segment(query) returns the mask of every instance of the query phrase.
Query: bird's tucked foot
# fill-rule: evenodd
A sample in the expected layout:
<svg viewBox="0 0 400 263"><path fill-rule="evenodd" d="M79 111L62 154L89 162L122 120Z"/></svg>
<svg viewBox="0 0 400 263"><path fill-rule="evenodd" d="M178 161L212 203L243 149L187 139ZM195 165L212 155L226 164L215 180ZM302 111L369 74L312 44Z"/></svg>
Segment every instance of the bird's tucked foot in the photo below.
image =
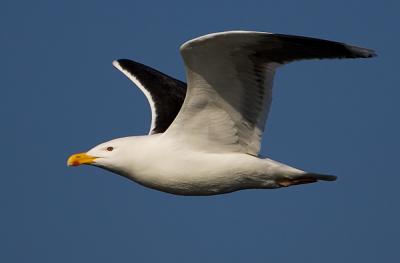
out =
<svg viewBox="0 0 400 263"><path fill-rule="evenodd" d="M320 180L325 181L334 181L338 178L336 176L311 173L305 173L305 174L292 178L284 178L277 180L277 183L282 187L288 187L288 186L304 184L312 183L316 182Z"/></svg>

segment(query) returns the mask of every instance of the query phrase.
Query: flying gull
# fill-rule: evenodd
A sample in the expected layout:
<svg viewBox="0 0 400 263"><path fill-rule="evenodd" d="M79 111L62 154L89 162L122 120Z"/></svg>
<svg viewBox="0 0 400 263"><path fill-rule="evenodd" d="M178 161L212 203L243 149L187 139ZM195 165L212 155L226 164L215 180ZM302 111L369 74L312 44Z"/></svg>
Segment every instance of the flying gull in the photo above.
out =
<svg viewBox="0 0 400 263"><path fill-rule="evenodd" d="M230 31L210 34L193 39L183 44L180 49L186 67L187 85L154 69L133 61L123 59L114 61L113 65L122 72L142 90L149 102L152 113L151 127L148 135L119 138L98 145L86 152L72 155L67 162L71 167L85 164L97 166L121 175L147 187L178 195L216 195L244 189L272 189L322 181L336 181L336 176L307 172L270 159L259 156L262 135L271 103L274 72L278 67L293 61L305 59L354 58L368 58L376 55L373 50L331 41L299 36L247 31Z"/></svg>

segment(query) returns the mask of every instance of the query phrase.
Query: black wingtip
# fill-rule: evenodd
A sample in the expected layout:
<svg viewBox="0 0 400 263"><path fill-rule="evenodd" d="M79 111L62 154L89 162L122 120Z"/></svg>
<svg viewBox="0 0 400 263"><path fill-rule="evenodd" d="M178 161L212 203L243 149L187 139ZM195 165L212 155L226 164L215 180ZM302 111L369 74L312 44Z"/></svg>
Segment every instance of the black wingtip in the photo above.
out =
<svg viewBox="0 0 400 263"><path fill-rule="evenodd" d="M336 181L338 177L333 175L326 175L320 180L331 181Z"/></svg>
<svg viewBox="0 0 400 263"><path fill-rule="evenodd" d="M370 52L368 57L377 57L378 55L375 50L369 49Z"/></svg>
<svg viewBox="0 0 400 263"><path fill-rule="evenodd" d="M117 59L112 62L112 63L115 67L115 64L117 64L121 66L121 67L125 67L130 64L137 64L137 62L127 59Z"/></svg>
<svg viewBox="0 0 400 263"><path fill-rule="evenodd" d="M376 57L377 55L375 51L375 50L364 48L359 47L355 46L349 46L348 44L347 48L352 54L354 57L355 58L369 58Z"/></svg>
<svg viewBox="0 0 400 263"><path fill-rule="evenodd" d="M135 61L127 59L117 59L112 62L114 67L121 71L138 86L138 87L146 96L152 108L152 123L154 126L150 132L150 134L161 133L165 131L173 121L178 113L184 100L186 93L186 83L169 76L155 69Z"/></svg>

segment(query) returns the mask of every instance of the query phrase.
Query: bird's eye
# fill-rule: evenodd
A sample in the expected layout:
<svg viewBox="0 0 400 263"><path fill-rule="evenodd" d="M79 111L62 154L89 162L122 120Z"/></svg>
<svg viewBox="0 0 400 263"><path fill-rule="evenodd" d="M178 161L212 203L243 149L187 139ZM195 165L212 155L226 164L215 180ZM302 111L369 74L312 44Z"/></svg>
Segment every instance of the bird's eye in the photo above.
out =
<svg viewBox="0 0 400 263"><path fill-rule="evenodd" d="M114 148L110 146L105 149L108 151L113 151Z"/></svg>

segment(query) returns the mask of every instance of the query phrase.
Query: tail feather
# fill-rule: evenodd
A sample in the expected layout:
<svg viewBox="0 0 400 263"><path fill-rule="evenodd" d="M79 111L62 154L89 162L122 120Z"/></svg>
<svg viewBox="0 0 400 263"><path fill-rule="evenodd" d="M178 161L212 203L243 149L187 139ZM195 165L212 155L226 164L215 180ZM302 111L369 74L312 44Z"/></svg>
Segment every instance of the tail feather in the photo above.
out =
<svg viewBox="0 0 400 263"><path fill-rule="evenodd" d="M319 181L334 181L338 178L337 177L332 175L328 175L313 173L305 173L300 175L293 178L285 178L278 181L279 185L283 187L287 187L293 185L305 184L312 183Z"/></svg>

